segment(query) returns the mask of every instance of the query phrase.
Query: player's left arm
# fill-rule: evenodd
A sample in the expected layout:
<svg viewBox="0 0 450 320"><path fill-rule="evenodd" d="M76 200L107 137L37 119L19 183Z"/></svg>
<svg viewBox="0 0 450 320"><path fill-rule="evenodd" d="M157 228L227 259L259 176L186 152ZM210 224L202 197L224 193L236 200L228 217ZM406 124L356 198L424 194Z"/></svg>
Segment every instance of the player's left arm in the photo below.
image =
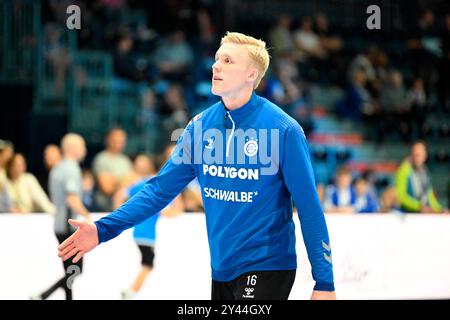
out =
<svg viewBox="0 0 450 320"><path fill-rule="evenodd" d="M292 196L297 208L299 218L304 241L312 268L312 274L313 278L316 282L311 299L331 299L335 298L331 247L325 217L317 193L313 171L309 154L309 150L305 135L300 125L296 124L291 126L286 130L282 147L282 157L280 162L280 166L284 179L286 185Z"/></svg>

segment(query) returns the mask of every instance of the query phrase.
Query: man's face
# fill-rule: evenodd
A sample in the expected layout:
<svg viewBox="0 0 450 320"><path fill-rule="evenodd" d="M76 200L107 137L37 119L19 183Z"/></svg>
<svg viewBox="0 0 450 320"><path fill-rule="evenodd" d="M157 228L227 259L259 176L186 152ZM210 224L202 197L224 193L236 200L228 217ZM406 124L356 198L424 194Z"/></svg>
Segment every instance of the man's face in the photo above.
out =
<svg viewBox="0 0 450 320"><path fill-rule="evenodd" d="M75 143L74 144L75 156L77 161L82 162L84 159L87 153L86 145L85 144L84 140L80 140Z"/></svg>
<svg viewBox="0 0 450 320"><path fill-rule="evenodd" d="M416 144L412 147L411 156L412 163L414 167L418 168L422 167L425 162L427 158L427 153L426 149L424 145L420 143Z"/></svg>
<svg viewBox="0 0 450 320"><path fill-rule="evenodd" d="M368 187L366 182L362 180L358 180L355 184L355 190L358 195L362 196L366 194L368 190Z"/></svg>
<svg viewBox="0 0 450 320"><path fill-rule="evenodd" d="M222 97L233 97L243 89L248 86L252 87L257 75L256 67L252 66L251 59L245 48L241 45L230 43L224 43L216 53L216 61L212 67L213 74L212 81L212 93Z"/></svg>
<svg viewBox="0 0 450 320"><path fill-rule="evenodd" d="M13 179L17 178L21 175L26 172L27 168L26 167L26 162L23 156L19 154L18 154L14 156L12 164L10 168L10 174Z"/></svg>
<svg viewBox="0 0 450 320"><path fill-rule="evenodd" d="M47 168L50 169L56 165L61 159L61 155L60 151L58 147L53 145L49 145L51 146L46 147L44 151L44 162Z"/></svg>
<svg viewBox="0 0 450 320"><path fill-rule="evenodd" d="M353 177L349 174L345 173L342 173L337 176L337 184L338 188L343 188L341 189L349 188L351 184L352 178Z"/></svg>
<svg viewBox="0 0 450 320"><path fill-rule="evenodd" d="M154 173L154 169L150 159L146 156L142 155L140 155L135 159L134 163L134 167L137 174L141 176L146 176Z"/></svg>
<svg viewBox="0 0 450 320"><path fill-rule="evenodd" d="M121 153L123 150L125 146L126 141L126 137L124 132L120 130L117 130L110 133L107 140L107 147L110 152L117 153Z"/></svg>
<svg viewBox="0 0 450 320"><path fill-rule="evenodd" d="M0 152L0 164L4 164L6 163L13 157L14 153L13 149L11 147L7 147L1 151Z"/></svg>

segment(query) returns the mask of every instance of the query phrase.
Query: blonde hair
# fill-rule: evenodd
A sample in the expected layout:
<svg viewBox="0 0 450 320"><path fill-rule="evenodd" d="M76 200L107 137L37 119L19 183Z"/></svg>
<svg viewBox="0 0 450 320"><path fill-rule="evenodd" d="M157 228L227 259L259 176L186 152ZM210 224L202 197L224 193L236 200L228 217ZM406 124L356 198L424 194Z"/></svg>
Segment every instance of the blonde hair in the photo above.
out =
<svg viewBox="0 0 450 320"><path fill-rule="evenodd" d="M232 43L242 45L244 46L249 54L250 58L254 61L258 70L258 76L255 81L254 88L257 88L261 80L264 76L268 68L270 60L270 56L266 47L266 43L262 40L240 33L236 32L227 32L225 36L221 40L221 46L225 43Z"/></svg>

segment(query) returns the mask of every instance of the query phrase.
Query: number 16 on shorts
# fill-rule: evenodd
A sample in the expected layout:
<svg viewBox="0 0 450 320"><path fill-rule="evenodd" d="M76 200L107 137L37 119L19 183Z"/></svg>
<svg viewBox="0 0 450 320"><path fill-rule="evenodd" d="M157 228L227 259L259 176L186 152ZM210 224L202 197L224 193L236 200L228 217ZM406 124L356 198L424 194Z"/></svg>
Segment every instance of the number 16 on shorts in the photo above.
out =
<svg viewBox="0 0 450 320"><path fill-rule="evenodd" d="M247 287L244 288L245 293L244 293L242 297L245 298L250 298L250 299L254 298L254 292L255 288L252 288L256 285L257 279L257 275L248 275L247 278L247 284L246 282Z"/></svg>

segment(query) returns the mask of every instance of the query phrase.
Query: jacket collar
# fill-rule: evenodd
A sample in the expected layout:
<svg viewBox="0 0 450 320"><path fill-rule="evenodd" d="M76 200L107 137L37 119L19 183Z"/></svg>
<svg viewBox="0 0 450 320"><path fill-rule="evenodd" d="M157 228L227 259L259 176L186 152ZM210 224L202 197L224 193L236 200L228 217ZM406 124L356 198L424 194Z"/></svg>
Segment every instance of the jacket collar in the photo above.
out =
<svg viewBox="0 0 450 320"><path fill-rule="evenodd" d="M222 100L221 101L222 106L224 115L229 111L230 115L233 119L234 120L238 120L243 119L249 116L252 112L256 110L260 102L260 98L253 90L253 92L248 102L242 106L236 109L232 110L228 110L224 104Z"/></svg>

